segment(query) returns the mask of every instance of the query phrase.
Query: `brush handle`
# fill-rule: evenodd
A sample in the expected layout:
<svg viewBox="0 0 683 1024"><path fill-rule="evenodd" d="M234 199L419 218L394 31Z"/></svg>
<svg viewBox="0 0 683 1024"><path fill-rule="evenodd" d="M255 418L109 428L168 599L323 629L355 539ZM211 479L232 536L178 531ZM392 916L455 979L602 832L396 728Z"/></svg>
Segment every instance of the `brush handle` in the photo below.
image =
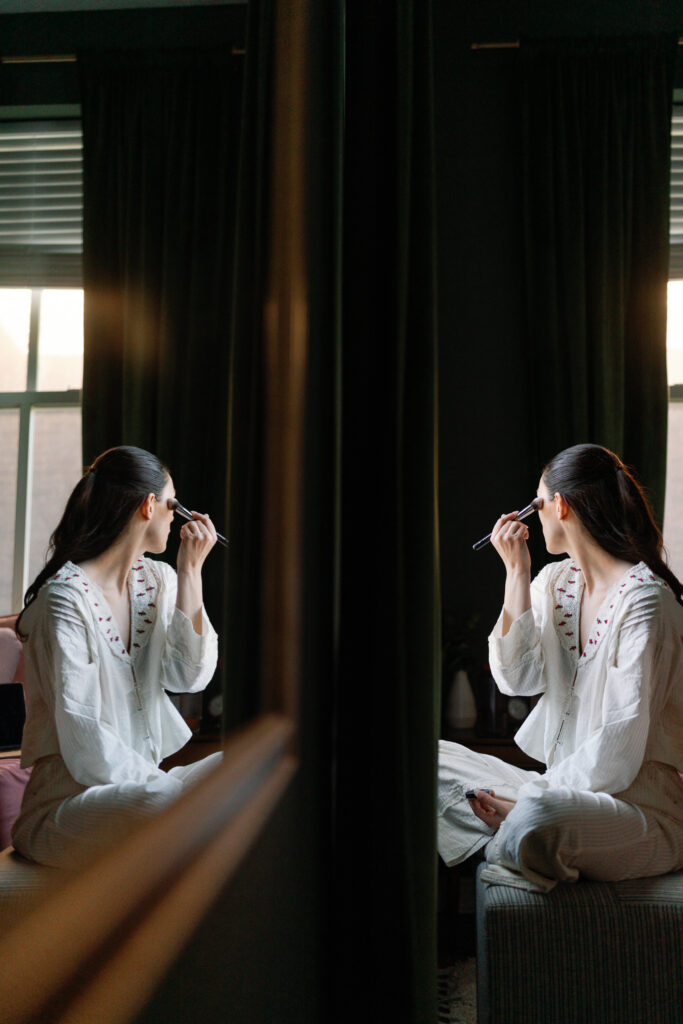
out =
<svg viewBox="0 0 683 1024"><path fill-rule="evenodd" d="M190 511L183 506L177 499L171 499L172 503L170 507L182 517L189 521L195 521L195 518ZM217 542L226 548L230 542L220 533L216 532Z"/></svg>
<svg viewBox="0 0 683 1024"><path fill-rule="evenodd" d="M537 498L517 514L514 521L521 521L529 516L541 506L540 499ZM492 533L491 532L473 545L473 550L477 551L489 544L491 540Z"/></svg>

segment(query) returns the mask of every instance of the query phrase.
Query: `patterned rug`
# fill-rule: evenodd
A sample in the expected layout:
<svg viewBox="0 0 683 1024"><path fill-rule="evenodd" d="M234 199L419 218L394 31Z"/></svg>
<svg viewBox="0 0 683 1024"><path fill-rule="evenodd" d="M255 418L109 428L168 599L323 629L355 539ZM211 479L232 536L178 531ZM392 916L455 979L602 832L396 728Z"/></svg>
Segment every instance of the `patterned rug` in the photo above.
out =
<svg viewBox="0 0 683 1024"><path fill-rule="evenodd" d="M468 957L438 969L438 1024L477 1024L476 989L476 958Z"/></svg>

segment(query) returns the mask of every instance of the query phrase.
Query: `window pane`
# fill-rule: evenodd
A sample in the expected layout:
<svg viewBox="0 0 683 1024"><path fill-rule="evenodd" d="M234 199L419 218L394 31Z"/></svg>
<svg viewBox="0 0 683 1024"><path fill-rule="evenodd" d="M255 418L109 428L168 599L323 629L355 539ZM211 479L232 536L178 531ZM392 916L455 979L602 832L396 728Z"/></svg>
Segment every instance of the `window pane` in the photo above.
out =
<svg viewBox="0 0 683 1024"><path fill-rule="evenodd" d="M679 579L683 579L683 518L680 513L683 508L683 401L669 400L666 491L663 532L664 540L670 566ZM669 386L683 385L683 280L668 281L667 334L667 369Z"/></svg>
<svg viewBox="0 0 683 1024"><path fill-rule="evenodd" d="M42 294L41 303L38 354L38 390L57 390L80 389L82 385L83 363L83 291L79 289L45 289Z"/></svg>
<svg viewBox="0 0 683 1024"><path fill-rule="evenodd" d="M12 585L14 546L15 506L16 498L19 425L19 411L12 409L0 410L0 520L3 524L3 540L0 546L0 614L9 614L20 609L12 607Z"/></svg>
<svg viewBox="0 0 683 1024"><path fill-rule="evenodd" d="M49 539L62 515L66 500L82 473L81 456L81 408L71 408L59 409L34 409L32 420L33 438L33 450L31 484L29 564L29 584L44 566Z"/></svg>
<svg viewBox="0 0 683 1024"><path fill-rule="evenodd" d="M669 385L683 384L683 280L668 281L667 324L667 361L668 381Z"/></svg>
<svg viewBox="0 0 683 1024"><path fill-rule="evenodd" d="M0 392L15 391L22 391L26 389L31 298L31 289L18 289L0 288Z"/></svg>
<svg viewBox="0 0 683 1024"><path fill-rule="evenodd" d="M683 402L670 400L669 406L666 493L663 535L668 557L668 563L679 579L683 580L683 517L681 513L683 506Z"/></svg>

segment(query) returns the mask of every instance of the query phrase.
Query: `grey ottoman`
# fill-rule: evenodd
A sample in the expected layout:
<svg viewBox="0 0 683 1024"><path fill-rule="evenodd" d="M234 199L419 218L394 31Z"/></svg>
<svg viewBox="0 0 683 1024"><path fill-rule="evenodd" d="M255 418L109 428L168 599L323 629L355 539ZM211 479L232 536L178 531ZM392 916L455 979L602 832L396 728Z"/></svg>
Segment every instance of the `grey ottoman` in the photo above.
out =
<svg viewBox="0 0 683 1024"><path fill-rule="evenodd" d="M477 930L478 1024L683 1024L683 873L611 883L591 882L561 883L545 896L504 885L487 885L480 877L484 864L478 868L476 896Z"/></svg>

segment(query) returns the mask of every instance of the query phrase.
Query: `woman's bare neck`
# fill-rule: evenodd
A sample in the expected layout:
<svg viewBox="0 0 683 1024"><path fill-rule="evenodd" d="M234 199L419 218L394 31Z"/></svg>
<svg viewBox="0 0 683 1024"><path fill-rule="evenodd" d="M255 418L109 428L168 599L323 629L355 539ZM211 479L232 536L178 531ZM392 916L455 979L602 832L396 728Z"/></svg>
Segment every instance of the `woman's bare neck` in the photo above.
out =
<svg viewBox="0 0 683 1024"><path fill-rule="evenodd" d="M91 581L98 585L104 592L114 593L124 595L127 591L127 581L129 572L140 556L140 552L137 546L125 544L114 544L99 556L81 562L80 566Z"/></svg>
<svg viewBox="0 0 683 1024"><path fill-rule="evenodd" d="M572 553L572 557L581 570L584 581L585 594L589 598L593 593L602 594L608 592L623 576L633 563L629 561L617 558L609 554L595 544L592 548L588 548Z"/></svg>

